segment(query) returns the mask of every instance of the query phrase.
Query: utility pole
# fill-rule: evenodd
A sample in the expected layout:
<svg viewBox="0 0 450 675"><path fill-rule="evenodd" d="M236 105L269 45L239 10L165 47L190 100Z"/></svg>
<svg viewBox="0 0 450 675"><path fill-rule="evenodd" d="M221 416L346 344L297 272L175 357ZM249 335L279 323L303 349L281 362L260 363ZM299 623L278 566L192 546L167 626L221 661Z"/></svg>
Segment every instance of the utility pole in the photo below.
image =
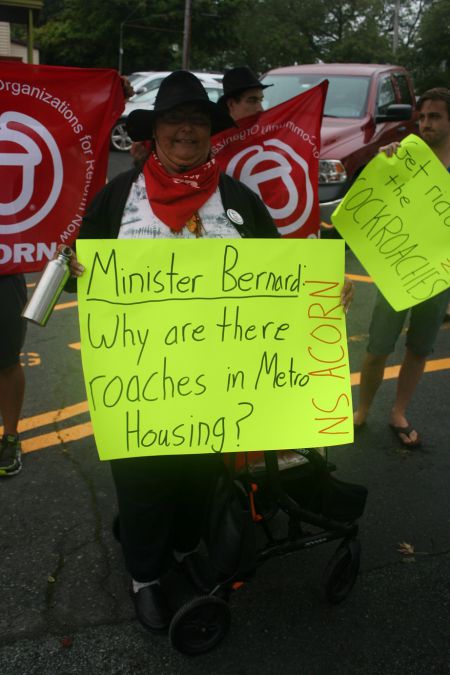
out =
<svg viewBox="0 0 450 675"><path fill-rule="evenodd" d="M119 51L118 70L119 74L122 74L124 48L123 47L123 35L124 27L132 16L141 8L138 5L125 19L125 20L120 23L119 34Z"/></svg>
<svg viewBox="0 0 450 675"><path fill-rule="evenodd" d="M123 29L125 22L121 22L120 24L119 37L119 54L118 71L120 75L122 74L123 60Z"/></svg>
<svg viewBox="0 0 450 675"><path fill-rule="evenodd" d="M394 55L397 51L399 42L399 24L400 4L400 0L395 0L394 18L393 31L393 51Z"/></svg>
<svg viewBox="0 0 450 675"><path fill-rule="evenodd" d="M185 0L184 24L183 39L182 69L189 69L190 54L191 32L191 0Z"/></svg>

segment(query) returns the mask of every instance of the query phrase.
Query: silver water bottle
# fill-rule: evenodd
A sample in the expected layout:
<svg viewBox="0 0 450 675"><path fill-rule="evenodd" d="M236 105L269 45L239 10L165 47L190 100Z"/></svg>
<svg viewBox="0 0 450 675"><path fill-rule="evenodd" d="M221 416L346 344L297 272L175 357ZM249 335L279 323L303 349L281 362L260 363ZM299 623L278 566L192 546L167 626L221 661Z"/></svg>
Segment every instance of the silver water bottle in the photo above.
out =
<svg viewBox="0 0 450 675"><path fill-rule="evenodd" d="M50 261L45 268L37 284L32 296L22 312L22 316L28 320L41 326L45 326L51 314L53 309L61 294L65 284L70 275L69 263L72 252L70 247L65 246L58 254L57 258Z"/></svg>

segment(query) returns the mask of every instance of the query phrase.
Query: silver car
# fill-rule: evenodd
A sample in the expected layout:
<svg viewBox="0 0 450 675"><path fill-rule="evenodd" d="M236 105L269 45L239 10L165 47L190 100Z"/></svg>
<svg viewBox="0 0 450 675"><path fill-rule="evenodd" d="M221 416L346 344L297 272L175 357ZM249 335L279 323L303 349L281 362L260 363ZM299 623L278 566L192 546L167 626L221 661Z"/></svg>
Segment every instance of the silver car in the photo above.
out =
<svg viewBox="0 0 450 675"><path fill-rule="evenodd" d="M111 136L111 148L117 151L126 152L130 150L132 142L127 133L126 126L126 118L132 110L139 109L153 109L155 100L161 81L170 73L166 72L153 74L159 76L156 86L143 93L137 94L129 99L121 116L112 129ZM193 73L198 76L205 88L209 98L215 103L223 92L222 87L217 80L206 74ZM135 88L139 90L139 85L142 84L142 80L136 80L137 85Z"/></svg>

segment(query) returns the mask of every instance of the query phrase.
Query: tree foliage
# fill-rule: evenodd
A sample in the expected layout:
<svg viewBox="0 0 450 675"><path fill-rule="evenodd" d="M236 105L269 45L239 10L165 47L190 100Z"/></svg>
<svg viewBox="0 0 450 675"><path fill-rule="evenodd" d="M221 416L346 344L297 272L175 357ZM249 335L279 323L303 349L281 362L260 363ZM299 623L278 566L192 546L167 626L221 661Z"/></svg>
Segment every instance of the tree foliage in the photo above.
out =
<svg viewBox="0 0 450 675"><path fill-rule="evenodd" d="M420 27L414 63L414 67L416 74L416 80L421 91L432 86L444 86L450 89L450 0L437 0L431 4L424 14Z"/></svg>
<svg viewBox="0 0 450 675"><path fill-rule="evenodd" d="M398 62L413 68L422 88L429 82L437 80L449 82L450 0L301 0L191 0L192 9L190 31L190 65L192 69L220 70L237 65L250 65L258 74L277 66L320 61L357 62ZM52 64L106 67L118 67L120 35L123 47L123 71L162 69L169 70L182 65L185 0L45 0L37 41L41 50L41 61ZM395 29L397 38L397 51L393 52Z"/></svg>
<svg viewBox="0 0 450 675"><path fill-rule="evenodd" d="M179 42L183 27L183 0L154 0L150 3L144 0L67 0L62 3L54 0L50 3L46 0L44 7L46 20L38 30L37 37L45 62L52 64L81 66L118 67L120 39L122 34L123 60L127 70L147 70L173 66L173 44ZM50 4L55 8L51 12ZM151 4L152 9L147 8Z"/></svg>
<svg viewBox="0 0 450 675"><path fill-rule="evenodd" d="M51 64L82 66L118 67L120 42L123 47L123 71L169 69L181 67L184 28L185 0L90 0L46 0L44 4L43 25L38 29L37 38L42 54L42 61ZM229 43L233 43L237 17L242 5L241 0L193 0L191 28L191 68L209 68L212 61L221 67Z"/></svg>

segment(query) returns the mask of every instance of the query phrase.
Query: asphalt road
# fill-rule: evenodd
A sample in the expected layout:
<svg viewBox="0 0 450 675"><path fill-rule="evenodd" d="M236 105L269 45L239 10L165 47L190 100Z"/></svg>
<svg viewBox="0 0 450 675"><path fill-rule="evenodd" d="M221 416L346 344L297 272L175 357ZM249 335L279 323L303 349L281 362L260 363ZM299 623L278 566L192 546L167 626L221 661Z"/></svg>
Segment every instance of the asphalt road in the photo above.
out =
<svg viewBox="0 0 450 675"><path fill-rule="evenodd" d="M0 616L0 674L5 675L95 675L99 674L204 675L304 674L311 675L414 675L450 673L450 409L450 324L443 324L435 352L411 407L410 417L424 437L424 448L410 452L399 447L386 423L396 384L395 367L381 387L368 425L357 434L354 445L332 447L329 458L338 465L336 477L368 486L369 494L366 510L359 524L362 553L361 573L351 594L343 604L331 607L321 595L321 575L337 544L328 544L273 560L261 567L255 579L231 597L232 625L229 635L215 651L192 659L173 650L166 637L155 637L145 632L135 620L120 551L111 534L111 520L115 510L115 497L108 464L99 462L90 428L80 364L79 337L75 297L65 293L45 330L30 325L23 357L27 380L27 394L23 413L24 469L18 476L0 482L1 517L0 544L1 611ZM375 290L365 279L356 281L356 297L348 319L351 373L359 372ZM128 157L111 155L110 175L129 165ZM366 278L365 272L348 251L347 272ZM402 541L413 546L415 553L406 557L397 550ZM389 364L396 367L402 360L401 343Z"/></svg>

